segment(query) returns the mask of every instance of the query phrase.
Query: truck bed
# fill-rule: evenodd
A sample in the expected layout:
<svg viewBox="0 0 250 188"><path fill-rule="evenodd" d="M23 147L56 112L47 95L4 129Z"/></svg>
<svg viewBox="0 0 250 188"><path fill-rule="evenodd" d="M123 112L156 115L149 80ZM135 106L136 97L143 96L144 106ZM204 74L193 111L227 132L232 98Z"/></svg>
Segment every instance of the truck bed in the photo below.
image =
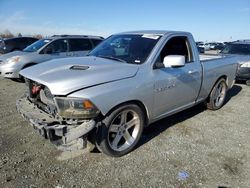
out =
<svg viewBox="0 0 250 188"><path fill-rule="evenodd" d="M220 76L222 76L226 78L228 86L229 89L233 86L235 78L237 67L237 57L235 56L216 55L211 54L205 55L200 55L200 61L203 68L203 82L202 87L200 93L200 98L206 98L209 94L214 84Z"/></svg>
<svg viewBox="0 0 250 188"><path fill-rule="evenodd" d="M217 59L225 58L226 57L222 55L212 54L201 54L199 55L200 61L204 61L202 62L207 61Z"/></svg>

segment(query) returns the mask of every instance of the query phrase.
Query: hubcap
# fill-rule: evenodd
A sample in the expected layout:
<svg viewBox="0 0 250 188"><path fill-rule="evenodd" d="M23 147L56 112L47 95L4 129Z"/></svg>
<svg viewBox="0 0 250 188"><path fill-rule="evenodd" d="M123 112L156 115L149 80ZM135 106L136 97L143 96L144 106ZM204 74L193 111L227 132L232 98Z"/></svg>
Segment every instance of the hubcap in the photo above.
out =
<svg viewBox="0 0 250 188"><path fill-rule="evenodd" d="M121 112L113 119L113 120L109 128L108 133L108 142L111 148L116 151L122 151L130 147L135 141L139 133L140 123L139 115L134 111L132 110L125 110Z"/></svg>
<svg viewBox="0 0 250 188"><path fill-rule="evenodd" d="M219 83L216 89L214 96L214 103L216 107L221 106L224 101L225 96L226 92L226 86L224 82L220 82L222 83Z"/></svg>

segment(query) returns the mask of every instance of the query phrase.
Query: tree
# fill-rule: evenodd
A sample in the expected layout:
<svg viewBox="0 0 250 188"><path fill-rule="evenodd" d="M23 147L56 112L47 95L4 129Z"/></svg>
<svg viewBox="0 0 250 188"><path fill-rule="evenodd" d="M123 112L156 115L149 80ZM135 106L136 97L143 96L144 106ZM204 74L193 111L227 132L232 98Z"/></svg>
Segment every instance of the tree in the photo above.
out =
<svg viewBox="0 0 250 188"><path fill-rule="evenodd" d="M35 34L33 37L40 39L42 39L44 37L40 34Z"/></svg>
<svg viewBox="0 0 250 188"><path fill-rule="evenodd" d="M3 32L3 34L4 36L2 37L7 38L11 38L15 36L7 29Z"/></svg>
<svg viewBox="0 0 250 188"><path fill-rule="evenodd" d="M20 33L19 32L18 37L22 37L22 34Z"/></svg>

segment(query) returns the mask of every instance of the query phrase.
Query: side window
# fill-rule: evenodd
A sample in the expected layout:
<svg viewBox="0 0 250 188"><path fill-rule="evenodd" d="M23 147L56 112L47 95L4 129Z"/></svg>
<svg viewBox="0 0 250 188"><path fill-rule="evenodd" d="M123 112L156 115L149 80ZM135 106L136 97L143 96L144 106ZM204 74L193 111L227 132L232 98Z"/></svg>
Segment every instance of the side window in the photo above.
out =
<svg viewBox="0 0 250 188"><path fill-rule="evenodd" d="M20 43L25 46L25 45L29 44L28 38L20 38L19 43Z"/></svg>
<svg viewBox="0 0 250 188"><path fill-rule="evenodd" d="M84 51L91 50L92 48L92 46L89 39L69 39L70 49L70 51Z"/></svg>
<svg viewBox="0 0 250 188"><path fill-rule="evenodd" d="M165 57L169 55L180 55L185 56L186 63L194 62L193 61L193 54L191 48L191 46L187 38L188 37L180 36L182 37L177 36L179 37L174 37L168 40L167 42L161 51L161 52L157 60L159 62L163 62L164 58Z"/></svg>
<svg viewBox="0 0 250 188"><path fill-rule="evenodd" d="M92 39L92 40L94 47L97 46L101 41L102 43L102 40L96 39Z"/></svg>
<svg viewBox="0 0 250 188"><path fill-rule="evenodd" d="M52 53L56 53L67 52L68 50L68 40L66 39L57 39L59 40L51 41L53 42L46 47L46 51L48 51Z"/></svg>

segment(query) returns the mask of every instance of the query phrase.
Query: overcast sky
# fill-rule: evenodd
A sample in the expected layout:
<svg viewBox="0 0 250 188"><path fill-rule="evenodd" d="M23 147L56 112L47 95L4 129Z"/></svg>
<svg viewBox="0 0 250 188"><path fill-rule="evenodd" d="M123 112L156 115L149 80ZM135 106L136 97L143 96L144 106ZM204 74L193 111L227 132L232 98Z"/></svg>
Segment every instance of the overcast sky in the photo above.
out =
<svg viewBox="0 0 250 188"><path fill-rule="evenodd" d="M87 34L100 35L106 37L114 33L133 30L142 30L146 29L161 30L180 30L192 32L196 40L211 41L224 41L250 38L250 0L163 0L145 1L147 0L128 0L124 1L110 0L101 1L95 0L88 1L78 0L0 0L0 33L7 29L16 34L20 32L27 35L32 34L52 35L57 34Z"/></svg>

